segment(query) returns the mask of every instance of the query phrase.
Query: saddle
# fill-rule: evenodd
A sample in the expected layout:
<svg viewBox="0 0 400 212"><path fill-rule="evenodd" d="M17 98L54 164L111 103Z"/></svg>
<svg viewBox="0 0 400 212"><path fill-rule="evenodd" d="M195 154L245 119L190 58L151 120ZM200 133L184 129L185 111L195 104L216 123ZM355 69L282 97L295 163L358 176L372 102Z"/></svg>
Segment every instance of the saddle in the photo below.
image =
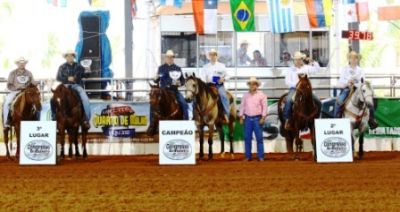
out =
<svg viewBox="0 0 400 212"><path fill-rule="evenodd" d="M355 86L351 86L349 94L343 102L341 106L340 107L340 112L343 113L345 108L345 106L350 100L352 95L353 95L357 88Z"/></svg>

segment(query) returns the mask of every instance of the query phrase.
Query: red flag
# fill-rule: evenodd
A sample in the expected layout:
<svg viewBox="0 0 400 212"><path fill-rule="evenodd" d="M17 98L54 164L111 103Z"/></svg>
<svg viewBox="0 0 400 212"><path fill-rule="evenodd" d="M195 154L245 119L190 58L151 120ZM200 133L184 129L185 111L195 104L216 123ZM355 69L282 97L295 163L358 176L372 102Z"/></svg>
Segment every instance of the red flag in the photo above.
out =
<svg viewBox="0 0 400 212"><path fill-rule="evenodd" d="M136 0L131 0L131 11L132 17L135 17L137 12L137 7Z"/></svg>
<svg viewBox="0 0 400 212"><path fill-rule="evenodd" d="M379 7L378 10L378 19L382 21L395 20L399 20L400 18L400 6L388 6L386 7Z"/></svg>

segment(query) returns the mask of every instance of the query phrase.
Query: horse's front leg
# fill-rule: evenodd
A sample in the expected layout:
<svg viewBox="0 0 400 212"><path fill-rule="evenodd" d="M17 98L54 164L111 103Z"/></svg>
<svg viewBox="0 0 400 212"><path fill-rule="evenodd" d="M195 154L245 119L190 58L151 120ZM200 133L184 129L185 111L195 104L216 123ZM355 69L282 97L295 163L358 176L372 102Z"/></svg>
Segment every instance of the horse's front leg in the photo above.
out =
<svg viewBox="0 0 400 212"><path fill-rule="evenodd" d="M215 125L208 125L209 130L208 141L209 149L208 160L212 160L213 158L213 152L212 148L213 142L214 126Z"/></svg>
<svg viewBox="0 0 400 212"><path fill-rule="evenodd" d="M310 126L311 140L313 148L313 157L314 161L317 161L317 157L316 144L315 130L315 126L312 126L311 128Z"/></svg>
<svg viewBox="0 0 400 212"><path fill-rule="evenodd" d="M359 137L359 151L358 156L359 160L362 160L364 155L364 151L363 147L364 141L364 132L360 134Z"/></svg>
<svg viewBox="0 0 400 212"><path fill-rule="evenodd" d="M300 158L299 153L301 150L301 140L299 136L299 133L296 133L295 137L295 141L296 149L294 158L295 160L299 160Z"/></svg>
<svg viewBox="0 0 400 212"><path fill-rule="evenodd" d="M199 137L200 149L199 154L199 158L200 160L204 159L204 129L201 125L201 127L198 127Z"/></svg>
<svg viewBox="0 0 400 212"><path fill-rule="evenodd" d="M221 148L220 155L221 153L221 158L224 158L225 156L225 149L224 151L225 147L224 149L225 145L225 138L222 126L218 126L217 128L219 135L221 144Z"/></svg>
<svg viewBox="0 0 400 212"><path fill-rule="evenodd" d="M234 120L230 120L229 127L229 135L230 149L231 159L234 159L234 153L233 142L234 126Z"/></svg>
<svg viewBox="0 0 400 212"><path fill-rule="evenodd" d="M16 149L16 156L15 154L16 160L19 160L20 150L20 124L17 123L14 128L15 130L17 140Z"/></svg>
<svg viewBox="0 0 400 212"><path fill-rule="evenodd" d="M7 159L11 159L10 155L9 146L8 148L9 134L10 128L8 127L3 129L4 141L6 148L6 157Z"/></svg>
<svg viewBox="0 0 400 212"><path fill-rule="evenodd" d="M67 130L68 134L68 140L69 144L68 153L68 157L71 158L73 157L73 130L69 129Z"/></svg>
<svg viewBox="0 0 400 212"><path fill-rule="evenodd" d="M77 160L80 156L79 146L78 142L79 126L75 128L71 131L74 132L71 134L73 134L72 138L73 136L72 142L74 143L75 149L75 156Z"/></svg>
<svg viewBox="0 0 400 212"><path fill-rule="evenodd" d="M61 147L60 154L61 159L64 159L65 157L65 129L62 127L58 127L58 140L60 144Z"/></svg>
<svg viewBox="0 0 400 212"><path fill-rule="evenodd" d="M83 157L84 159L87 158L88 154L87 156L86 142L87 144L87 136L88 130L86 129L82 129L82 141Z"/></svg>

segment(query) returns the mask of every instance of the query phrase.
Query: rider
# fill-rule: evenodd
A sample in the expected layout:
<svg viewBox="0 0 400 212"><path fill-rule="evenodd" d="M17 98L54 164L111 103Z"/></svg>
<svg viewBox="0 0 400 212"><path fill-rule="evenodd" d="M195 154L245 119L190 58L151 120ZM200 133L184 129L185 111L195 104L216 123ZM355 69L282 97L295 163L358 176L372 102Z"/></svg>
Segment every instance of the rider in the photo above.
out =
<svg viewBox="0 0 400 212"><path fill-rule="evenodd" d="M178 87L183 85L185 84L185 80L183 76L181 68L175 64L174 63L174 59L175 55L173 51L169 49L166 53L165 60L165 64L161 65L158 69L158 71L155 82L160 83L160 88L167 89L173 92L175 95L180 106L184 116L184 120L188 120L189 119L188 114L188 105L185 100L182 94L179 92ZM180 77L178 79L174 79L170 76L174 76L172 75L176 75Z"/></svg>
<svg viewBox="0 0 400 212"><path fill-rule="evenodd" d="M296 91L296 87L299 80L299 75L306 75L318 72L320 68L319 64L300 52L296 51L293 58L294 60L294 66L291 66L289 70L286 72L285 81L286 84L289 88L288 94L286 99L286 103L284 107L284 117L286 120L285 125L285 129L291 129L292 127L289 121L292 115L293 97ZM315 102L319 105L321 100L313 94L313 98Z"/></svg>
<svg viewBox="0 0 400 212"><path fill-rule="evenodd" d="M15 62L16 66L17 64L17 69L13 70L9 75L7 83L7 89L11 92L6 96L5 101L3 107L3 123L4 128L9 128L10 126L9 113L11 104L15 97L31 83L33 83L33 77L32 73L25 68L28 61L23 57L19 57Z"/></svg>
<svg viewBox="0 0 400 212"><path fill-rule="evenodd" d="M226 122L228 122L228 118L230 114L230 106L228 97L225 89L224 84L225 81L228 77L226 73L226 69L225 65L217 61L218 57L218 53L215 49L211 49L208 54L209 54L210 63L206 64L203 68L200 73L200 76L201 80L202 80L208 84L212 84L216 86L218 90L218 93L220 97L223 108L225 113L224 118Z"/></svg>
<svg viewBox="0 0 400 212"><path fill-rule="evenodd" d="M66 86L71 88L78 93L82 102L83 107L85 115L85 119L83 125L86 128L90 128L90 104L89 99L85 91L82 87L82 83L81 78L84 76L85 70L79 63L75 62L76 54L73 50L69 50L63 54L64 59L65 57L66 62L59 67L56 79L60 82ZM55 121L55 109L54 102L51 102L52 118Z"/></svg>
<svg viewBox="0 0 400 212"><path fill-rule="evenodd" d="M341 73L338 83L338 87L342 88L340 95L339 95L335 104L334 115L335 118L341 118L342 114L341 107L343 106L344 102L350 93L350 88L353 86L357 87L360 85L361 81L365 79L365 75L362 69L358 65L360 59L360 55L355 51L351 51L348 55L349 65L344 68ZM375 119L374 112L374 108L373 106L369 108L370 113L369 122L368 122L371 129L375 129L378 125Z"/></svg>

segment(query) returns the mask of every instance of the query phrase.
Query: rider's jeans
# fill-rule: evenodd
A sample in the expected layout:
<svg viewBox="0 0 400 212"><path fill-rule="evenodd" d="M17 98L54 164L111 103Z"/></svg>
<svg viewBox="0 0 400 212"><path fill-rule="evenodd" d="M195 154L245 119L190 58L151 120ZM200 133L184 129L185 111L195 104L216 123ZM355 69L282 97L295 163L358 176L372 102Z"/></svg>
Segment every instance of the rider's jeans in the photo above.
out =
<svg viewBox="0 0 400 212"><path fill-rule="evenodd" d="M350 92L350 89L346 87L346 88L343 89L338 97L336 102L335 104L334 113L334 117L337 118L341 118L338 116L341 116L340 112L340 108L344 103L345 99L346 99Z"/></svg>
<svg viewBox="0 0 400 212"><path fill-rule="evenodd" d="M225 85L216 85L217 89L218 89L218 93L221 99L221 103L222 103L225 114L229 117L230 113L230 106L229 101L227 97L226 90L224 86Z"/></svg>
<svg viewBox="0 0 400 212"><path fill-rule="evenodd" d="M10 111L10 107L12 102L16 96L20 91L12 91L6 96L5 101L3 107L3 126L8 126L8 121L9 123L8 116Z"/></svg>

